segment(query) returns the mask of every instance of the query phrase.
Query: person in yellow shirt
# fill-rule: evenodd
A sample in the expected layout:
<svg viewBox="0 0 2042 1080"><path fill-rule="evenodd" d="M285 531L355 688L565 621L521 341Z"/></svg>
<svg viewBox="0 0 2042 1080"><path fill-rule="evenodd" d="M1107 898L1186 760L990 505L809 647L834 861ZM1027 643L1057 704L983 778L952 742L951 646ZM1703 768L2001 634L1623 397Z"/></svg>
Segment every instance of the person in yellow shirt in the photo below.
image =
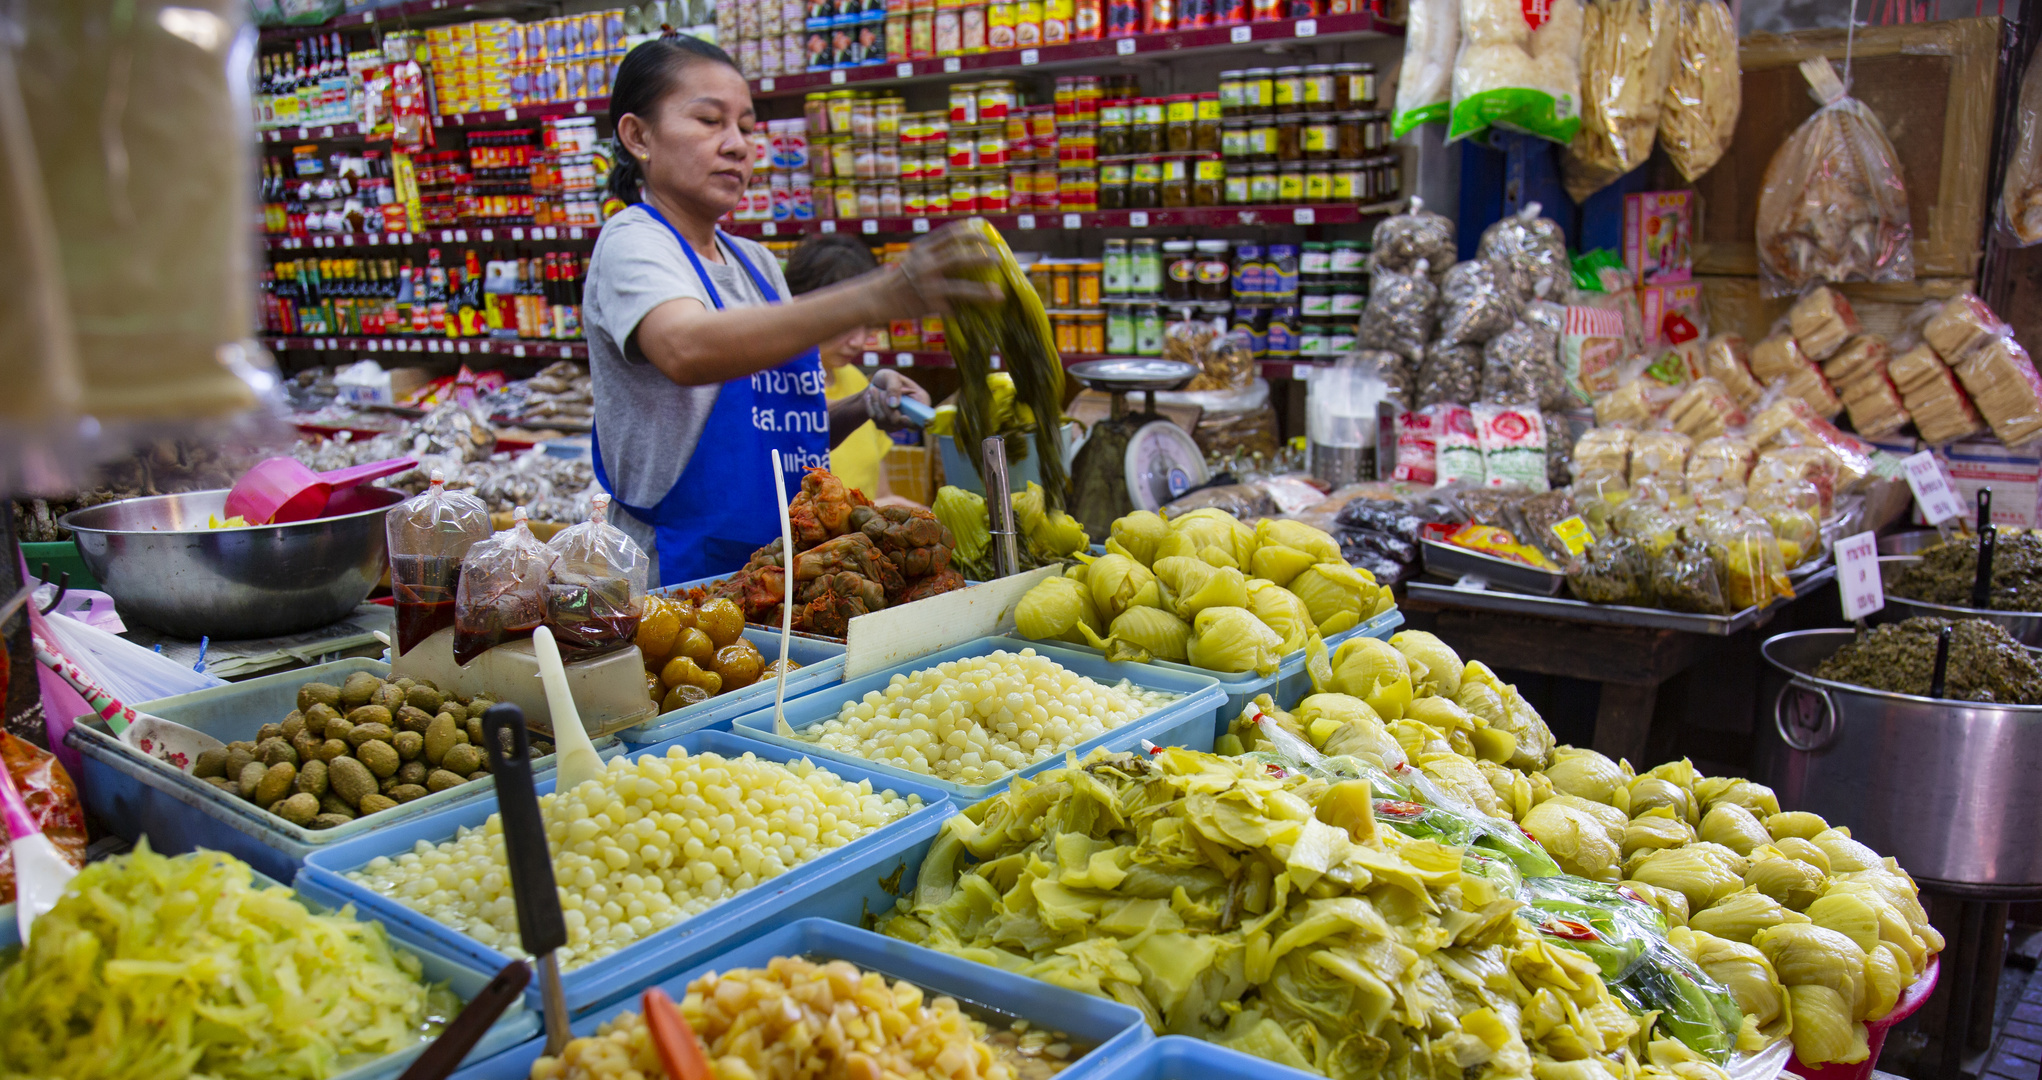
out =
<svg viewBox="0 0 2042 1080"><path fill-rule="evenodd" d="M869 329L860 327L819 345L824 372L829 378L824 395L831 402L862 394L880 397L887 408L872 415L897 415L900 398L911 397L929 405L929 393L895 369L881 368L868 380L859 363L873 336ZM877 262L863 243L845 234L813 234L804 239L791 255L785 271L791 293L798 295L826 288L877 269ZM866 421L830 449L830 470L847 484L876 499L884 494L882 461L895 443L874 422Z"/></svg>

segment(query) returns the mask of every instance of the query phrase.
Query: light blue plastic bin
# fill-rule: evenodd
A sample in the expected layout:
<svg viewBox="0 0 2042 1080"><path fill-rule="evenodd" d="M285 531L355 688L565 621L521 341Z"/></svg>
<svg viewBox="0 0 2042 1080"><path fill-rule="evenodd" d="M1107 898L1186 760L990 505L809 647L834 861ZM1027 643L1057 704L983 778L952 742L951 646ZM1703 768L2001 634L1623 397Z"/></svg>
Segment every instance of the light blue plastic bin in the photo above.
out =
<svg viewBox="0 0 2042 1080"><path fill-rule="evenodd" d="M1114 1080L1306 1080L1319 1074L1305 1072L1264 1059L1221 1047L1203 1040L1182 1036L1164 1036L1146 1042L1115 1064Z"/></svg>
<svg viewBox="0 0 2042 1080"><path fill-rule="evenodd" d="M819 960L841 960L917 986L930 996L944 995L1068 1035L1094 1047L1057 1076L1062 1080L1095 1080L1123 1075L1119 1070L1152 1040L1140 1013L1131 1007L1041 982L827 920L807 918L725 951L660 983L661 988L678 1003L684 996L688 984L705 974L737 968L760 968L776 957L796 956ZM525 1080L545 1041L539 1038L456 1074L454 1080ZM592 1035L598 1026L625 1011L637 1012L641 1006L635 995L573 1023L576 1036Z"/></svg>
<svg viewBox="0 0 2042 1080"><path fill-rule="evenodd" d="M445 984L465 1004L471 1000L492 980L502 964L485 971L430 948L417 947L414 943L396 940L396 948L419 957L425 981ZM480 1063L496 1058L541 1034L540 1014L520 1001L511 1003L472 1049L463 1061ZM429 1042L421 1042L412 1048L359 1064L333 1076L329 1080L392 1080L423 1052ZM0 956L21 944L13 904L0 905ZM295 896L315 913L335 910L336 906L297 889ZM256 887L283 886L280 882L258 871L252 876ZM357 912L362 921L371 921L367 915Z"/></svg>
<svg viewBox="0 0 2042 1080"><path fill-rule="evenodd" d="M327 830L311 830L270 814L246 800L145 757L116 738L99 716L89 714L79 717L65 741L82 756L79 790L86 809L118 836L132 841L146 830L157 852L178 854L204 848L229 852L275 880L290 880L310 854L370 832L493 795L491 782L472 781ZM316 680L338 685L358 671L388 678L389 665L367 658L352 658L137 704L138 709L198 729L224 741L253 739L262 725L280 722L294 709L299 687ZM613 758L624 750L615 735L594 740L602 757ZM534 761L536 778L549 776L555 759L551 755Z"/></svg>
<svg viewBox="0 0 2042 1080"><path fill-rule="evenodd" d="M753 685L666 713L644 723L617 733L630 746L637 747L663 742L700 729L729 730L731 720L773 699L776 680L762 679ZM790 701L841 682L845 666L845 645L795 635L788 642L788 658L801 666L787 676L786 701ZM769 665L779 658L779 633L747 627L742 634L757 647Z"/></svg>
<svg viewBox="0 0 2042 1080"><path fill-rule="evenodd" d="M691 753L714 752L730 758L752 753L763 759L785 762L807 756L848 781L870 780L874 789L919 796L924 804L906 817L653 934L617 952L565 973L562 980L570 1015L578 1015L660 979L700 957L766 925L790 905L812 892L835 890L866 863L935 837L942 820L955 811L942 792L926 784L903 781L871 770L785 750L716 731L698 731L633 753L662 755L676 744ZM490 798L415 820L313 854L295 883L302 892L335 906L348 902L385 923L396 936L446 953L493 972L511 957L345 877L379 856L395 856L411 851L420 840L433 845L454 838L460 830L482 827L498 807L493 794ZM535 785L540 796L555 789L551 777ZM537 981L526 992L535 1009L539 1004Z"/></svg>
<svg viewBox="0 0 2042 1080"><path fill-rule="evenodd" d="M1095 749L1132 750L1145 739L1160 745L1210 750L1214 741L1214 718L1225 696L1220 685L1209 673L1166 669L1160 666L1114 664L1095 652L1008 637L989 637L924 656L862 677L785 705L786 722L797 732L836 717L845 703L859 700L868 692L884 689L894 675L920 671L948 661L987 655L995 651L1032 649L1080 675L1111 685L1127 679L1143 689L1164 691L1185 695L1138 720L1078 745L1074 750L1080 759ZM817 759L854 765L906 782L925 784L948 793L962 807L1002 791L1016 776L1029 776L1062 763L1064 755L1053 755L989 784L963 785L829 749L775 733L773 711L768 708L736 718L732 733L746 739L812 755Z"/></svg>

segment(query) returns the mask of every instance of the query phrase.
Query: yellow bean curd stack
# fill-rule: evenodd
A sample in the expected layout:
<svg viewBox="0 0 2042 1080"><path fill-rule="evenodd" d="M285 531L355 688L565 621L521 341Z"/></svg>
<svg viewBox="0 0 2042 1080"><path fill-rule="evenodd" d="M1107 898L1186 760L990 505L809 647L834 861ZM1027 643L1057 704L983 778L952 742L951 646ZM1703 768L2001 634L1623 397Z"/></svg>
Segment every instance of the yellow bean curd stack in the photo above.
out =
<svg viewBox="0 0 2042 1080"><path fill-rule="evenodd" d="M732 759L713 753L690 754L678 745L661 754L608 761L600 779L540 797L569 943L557 952L563 970L580 967L907 815L920 800L874 789L868 781L850 782L804 759L784 764L747 754ZM522 956L499 815L436 846L423 841L396 858L378 857L347 877L508 955Z"/></svg>

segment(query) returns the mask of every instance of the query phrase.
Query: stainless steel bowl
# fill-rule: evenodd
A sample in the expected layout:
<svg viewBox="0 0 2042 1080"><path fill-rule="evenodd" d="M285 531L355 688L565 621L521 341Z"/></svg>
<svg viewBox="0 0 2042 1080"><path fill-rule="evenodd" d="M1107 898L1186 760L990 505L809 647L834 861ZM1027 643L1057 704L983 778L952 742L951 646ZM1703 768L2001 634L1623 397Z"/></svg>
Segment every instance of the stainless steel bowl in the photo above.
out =
<svg viewBox="0 0 2042 1080"><path fill-rule="evenodd" d="M1916 878L1973 886L2026 889L2042 888L2042 803L2033 780L2042 769L2042 706L2000 705L1894 693L1818 678L1813 670L1856 635L1847 629L1788 632L1763 642L1762 655L1787 678L1773 702L1773 724L1761 726L1757 755L1763 780L1774 787L1784 808L1812 811L1852 829L1855 838L1894 858Z"/></svg>
<svg viewBox="0 0 2042 1080"><path fill-rule="evenodd" d="M71 530L84 561L115 601L122 616L177 637L235 640L275 637L313 629L341 619L361 603L382 577L385 561L384 514L406 496L400 491L373 488L382 503L373 509L300 523L233 529L207 529L208 516L222 513L228 491L218 490L131 499L75 511L59 522Z"/></svg>
<svg viewBox="0 0 2042 1080"><path fill-rule="evenodd" d="M1936 529L1918 529L1889 534L1878 539L1877 548L1880 555L1912 555L1942 542L1942 534Z"/></svg>
<svg viewBox="0 0 2042 1080"><path fill-rule="evenodd" d="M1954 619L1963 618L1977 618L2000 625L2017 641L2028 646L2042 646L2042 612L2015 612L1933 603L1889 594L1885 597L1884 615L1891 620L1930 616Z"/></svg>

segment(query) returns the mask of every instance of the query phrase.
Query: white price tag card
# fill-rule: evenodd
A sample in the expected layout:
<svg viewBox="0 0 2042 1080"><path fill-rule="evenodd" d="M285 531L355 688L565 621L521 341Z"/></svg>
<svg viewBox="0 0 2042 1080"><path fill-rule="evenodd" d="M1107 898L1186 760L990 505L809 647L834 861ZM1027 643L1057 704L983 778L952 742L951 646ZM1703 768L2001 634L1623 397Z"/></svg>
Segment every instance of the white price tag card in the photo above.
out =
<svg viewBox="0 0 2042 1080"><path fill-rule="evenodd" d="M518 119L518 114L516 108L506 108L503 113L503 119L506 121L514 121Z"/></svg>
<svg viewBox="0 0 2042 1080"><path fill-rule="evenodd" d="M457 352L464 355L470 353L470 343L464 340L457 343Z"/></svg>
<svg viewBox="0 0 2042 1080"><path fill-rule="evenodd" d="M492 242L494 238L493 230L483 229L479 234L482 242Z"/></svg>
<svg viewBox="0 0 2042 1080"><path fill-rule="evenodd" d="M301 125L298 129L298 138L302 140L310 138L310 128Z"/></svg>
<svg viewBox="0 0 2042 1080"><path fill-rule="evenodd" d="M914 357L912 353L908 352L901 352L896 354L895 361L897 367L914 367Z"/></svg>
<svg viewBox="0 0 2042 1080"><path fill-rule="evenodd" d="M1933 453L1925 450L1903 460L1907 481L1926 521L1933 526L1944 522L1964 515L1965 507Z"/></svg>
<svg viewBox="0 0 2042 1080"><path fill-rule="evenodd" d="M833 233L837 232L837 224L835 220L824 220L820 222L820 231L823 233Z"/></svg>
<svg viewBox="0 0 2042 1080"><path fill-rule="evenodd" d="M583 238L583 229L580 227L569 227L569 238L575 240L579 240Z"/></svg>
<svg viewBox="0 0 2042 1080"><path fill-rule="evenodd" d="M1252 39L1252 27L1245 25L1233 27L1230 32L1230 43L1238 44L1249 43Z"/></svg>
<svg viewBox="0 0 2042 1080"><path fill-rule="evenodd" d="M577 114L586 114L588 110L588 105L586 100L577 100L574 104L574 112Z"/></svg>
<svg viewBox="0 0 2042 1080"><path fill-rule="evenodd" d="M1132 38L1122 38L1117 40L1116 45L1116 51L1118 55L1131 55L1135 53L1137 49L1136 41Z"/></svg>
<svg viewBox="0 0 2042 1080"><path fill-rule="evenodd" d="M1019 230L1031 230L1037 228L1036 216L1033 214L1019 214L1016 219L1016 228Z"/></svg>
<svg viewBox="0 0 2042 1080"><path fill-rule="evenodd" d="M1850 620L1862 619L1884 608L1884 596L1879 564L1875 532L1868 531L1837 540L1834 547L1838 566L1838 584L1844 618Z"/></svg>
<svg viewBox="0 0 2042 1080"><path fill-rule="evenodd" d="M867 351L862 354L861 361L861 366L877 366L880 360L879 355L875 352Z"/></svg>
<svg viewBox="0 0 2042 1080"><path fill-rule="evenodd" d="M558 239L558 228L553 226L548 226L545 231L547 240L552 240Z"/></svg>
<svg viewBox="0 0 2042 1080"><path fill-rule="evenodd" d="M1063 215L1063 227L1066 229L1077 229L1081 227L1081 215L1074 213L1067 213Z"/></svg>
<svg viewBox="0 0 2042 1080"><path fill-rule="evenodd" d="M961 59L955 56L943 58L943 71L946 73L956 73L961 71Z"/></svg>
<svg viewBox="0 0 2042 1080"><path fill-rule="evenodd" d="M761 224L761 235L770 237L777 236L778 232L777 223L768 221Z"/></svg>
<svg viewBox="0 0 2042 1080"><path fill-rule="evenodd" d="M1317 28L1316 19L1299 19L1295 25L1295 36L1302 38L1316 36Z"/></svg>
<svg viewBox="0 0 2042 1080"><path fill-rule="evenodd" d="M1129 215L1129 219L1128 224L1132 227L1147 227L1150 223L1149 214L1145 211L1132 211Z"/></svg>
<svg viewBox="0 0 2042 1080"><path fill-rule="evenodd" d="M454 231L453 238L456 242L466 243L468 240L467 230L463 229Z"/></svg>
<svg viewBox="0 0 2042 1080"><path fill-rule="evenodd" d="M411 232L407 232L403 233L403 242L408 245L414 243L414 236Z"/></svg>
<svg viewBox="0 0 2042 1080"><path fill-rule="evenodd" d="M437 340L427 340L427 348L429 352L437 353L441 351L441 343Z"/></svg>
<svg viewBox="0 0 2042 1080"><path fill-rule="evenodd" d="M514 241L522 241L525 237L525 230L520 227L516 227L511 230L511 236Z"/></svg>
<svg viewBox="0 0 2042 1080"><path fill-rule="evenodd" d="M846 72L841 69L831 70L830 77L830 81L832 85L840 85L846 82Z"/></svg>
<svg viewBox="0 0 2042 1080"><path fill-rule="evenodd" d="M861 232L867 235L872 235L878 233L878 221L870 219L865 219L860 222Z"/></svg>
<svg viewBox="0 0 2042 1080"><path fill-rule="evenodd" d="M904 79L914 76L914 67L912 62L901 62L896 64L896 77Z"/></svg>
<svg viewBox="0 0 2042 1080"><path fill-rule="evenodd" d="M1293 211L1293 224L1308 225L1315 223L1315 209L1308 208L1298 208Z"/></svg>
<svg viewBox="0 0 2042 1080"><path fill-rule="evenodd" d="M1024 66L1029 66L1039 64L1039 50L1031 48L1021 50L1020 54L1019 63Z"/></svg>
<svg viewBox="0 0 2042 1080"><path fill-rule="evenodd" d="M760 88L762 92L771 92L775 90L776 86L776 79L773 77L764 77L759 80Z"/></svg>
<svg viewBox="0 0 2042 1080"><path fill-rule="evenodd" d="M324 126L321 131L321 138L332 138L334 135L334 128L331 126Z"/></svg>
<svg viewBox="0 0 2042 1080"><path fill-rule="evenodd" d="M930 229L930 225L929 220L925 217L917 217L912 219L912 231L916 233L927 233Z"/></svg>
<svg viewBox="0 0 2042 1080"><path fill-rule="evenodd" d="M521 358L526 355L526 348L522 345L518 345L513 347L513 355Z"/></svg>

